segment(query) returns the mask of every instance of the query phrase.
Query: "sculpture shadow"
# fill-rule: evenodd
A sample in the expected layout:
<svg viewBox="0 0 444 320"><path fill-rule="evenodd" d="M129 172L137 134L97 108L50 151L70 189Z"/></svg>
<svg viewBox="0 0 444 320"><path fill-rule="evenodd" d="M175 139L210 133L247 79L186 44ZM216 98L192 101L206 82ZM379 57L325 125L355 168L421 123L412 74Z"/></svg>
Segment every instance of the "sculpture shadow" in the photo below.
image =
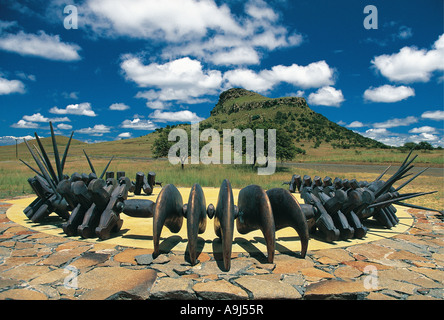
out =
<svg viewBox="0 0 444 320"><path fill-rule="evenodd" d="M212 246L213 256L219 269L222 271L226 272L227 271L224 266L223 256L222 245L222 240L219 238L215 238L212 242Z"/></svg>
<svg viewBox="0 0 444 320"><path fill-rule="evenodd" d="M253 244L253 241L245 239L240 237L237 237L233 240L240 246L252 257L259 261L258 262L266 264L268 261L266 255ZM263 244L266 245L265 240L262 238L258 237L254 237L255 241Z"/></svg>
<svg viewBox="0 0 444 320"><path fill-rule="evenodd" d="M198 236L197 243L196 251L198 260L199 256L202 252L205 245L205 241L203 238L199 237ZM189 254L189 245L187 244L185 252L185 261L191 263L191 260Z"/></svg>
<svg viewBox="0 0 444 320"><path fill-rule="evenodd" d="M182 241L182 237L178 236L179 235L175 235L164 239L159 245L159 252L162 253L168 253L178 244Z"/></svg>
<svg viewBox="0 0 444 320"><path fill-rule="evenodd" d="M139 235L132 234L128 235L125 235L121 237L123 238L139 240L147 240L151 241L153 240L153 236L151 235Z"/></svg>
<svg viewBox="0 0 444 320"><path fill-rule="evenodd" d="M293 236L289 237L280 237L276 239L275 250L282 254L284 254L292 257L301 258L302 260L302 257L300 253L298 252L296 252L288 248L284 245L283 246L282 241L300 241L300 238L297 236Z"/></svg>

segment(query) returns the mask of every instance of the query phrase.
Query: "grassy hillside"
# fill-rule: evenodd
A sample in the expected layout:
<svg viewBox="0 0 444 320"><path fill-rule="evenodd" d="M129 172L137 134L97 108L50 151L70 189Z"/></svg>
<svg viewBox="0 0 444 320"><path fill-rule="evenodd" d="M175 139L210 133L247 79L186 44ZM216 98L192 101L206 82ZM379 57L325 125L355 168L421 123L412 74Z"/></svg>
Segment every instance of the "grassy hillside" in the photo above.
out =
<svg viewBox="0 0 444 320"><path fill-rule="evenodd" d="M362 136L330 121L322 115L311 110L308 106L304 98L294 97L288 97L272 99L247 90L234 88L226 91L221 94L218 102L211 112L211 116L200 123L200 131L209 128L214 128L222 134L223 129L268 128L273 128L284 131L290 136L294 145L305 153L298 153L292 162L354 163L370 163L377 164L398 163L402 162L406 153L397 149L389 148L383 144L371 139ZM112 156L126 158L153 158L153 143L165 129L161 128L147 135L135 138L93 144L89 144L76 140L75 133L71 144L68 161L85 159L82 150L86 151L91 158L108 158ZM444 153L441 149L433 151L423 151L415 162L419 165L436 166L444 166ZM16 160L16 145L0 146L0 161L9 161ZM33 161L23 141L17 146L18 159ZM59 151L62 155L69 138L61 136L56 136ZM51 138L43 138L42 142L46 150L52 155L52 145ZM189 130L190 125L178 125L178 126ZM30 145L36 144L36 140L30 140Z"/></svg>
<svg viewBox="0 0 444 320"><path fill-rule="evenodd" d="M31 160L32 158L25 143L21 140L22 141L18 141L18 145L0 146L0 161L7 161L16 160L16 158L27 160ZM82 149L89 144L77 140L73 137L70 147L69 152L69 156L82 153ZM61 136L56 136L57 146L60 155L62 156L64 152L69 139L69 137ZM40 139L47 153L53 155L53 148L52 141L51 137L47 137ZM37 146L37 140L27 140L30 147L33 148L33 145Z"/></svg>
<svg viewBox="0 0 444 320"><path fill-rule="evenodd" d="M272 128L285 131L291 138L293 145L304 150L305 154L299 153L291 162L346 163L385 164L397 165L401 163L406 155L405 151L395 148L390 148L378 142L360 135L338 125L310 109L303 98L291 97L271 99L250 91L239 89L232 89L221 94L219 101L212 111L210 117L200 123L200 129L213 128L222 133L223 129ZM152 171L156 172L158 181L188 187L197 182L204 186L218 187L223 179L228 178L234 187L240 188L249 184L258 184L266 189L281 186L283 181L288 181L293 173L346 178L371 181L380 174L365 172L350 174L339 166L331 166L330 170L301 169L296 166L286 167L279 164L275 174L266 177L260 176L249 165L189 165L183 171L179 165L174 166L165 160L153 160L153 146L157 138L168 131L167 127L141 137L93 144L89 144L76 140L74 134L64 172L70 175L75 172L89 173L90 169L82 150L86 151L90 157L97 172L101 173L111 156L116 156L108 171L124 171L133 181L137 171ZM35 175L16 158L16 146L0 146L0 198L6 198L33 193L26 179ZM430 207L442 210L442 200L444 196L443 176L433 177L435 183L430 183L431 176L424 175L417 178L412 184L405 188L405 192L438 190L437 194L415 199L411 203ZM444 167L444 150L416 151L419 156L414 162L415 166ZM24 143L17 145L18 157L37 168ZM52 162L54 158L51 138L43 138L42 142ZM58 151L62 155L68 141L67 137L57 136ZM178 127L189 129L190 125L179 125ZM30 140L30 146L37 144L35 140Z"/></svg>
<svg viewBox="0 0 444 320"><path fill-rule="evenodd" d="M364 137L329 120L321 114L315 112L309 108L304 98L296 97L288 97L272 99L243 89L233 88L221 94L219 101L211 113L211 117L201 122L200 128L211 127L220 130L226 128L268 127L286 131L292 138L296 146L304 149L312 147L316 148L323 144L342 149L361 147L362 148L388 148L385 145L372 139Z"/></svg>

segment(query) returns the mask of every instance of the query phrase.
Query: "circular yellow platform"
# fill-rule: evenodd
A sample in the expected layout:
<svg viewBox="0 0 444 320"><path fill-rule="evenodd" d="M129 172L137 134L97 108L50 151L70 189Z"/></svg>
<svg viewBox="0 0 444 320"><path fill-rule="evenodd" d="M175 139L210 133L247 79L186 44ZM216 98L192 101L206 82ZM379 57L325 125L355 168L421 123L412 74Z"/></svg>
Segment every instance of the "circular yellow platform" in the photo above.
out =
<svg viewBox="0 0 444 320"><path fill-rule="evenodd" d="M121 217L124 221L120 232L112 235L109 240L99 240L98 238L84 239L79 236L71 237L70 239L93 242L98 242L131 247L153 249L152 237L153 231L152 218L134 218L121 213ZM337 241L333 243L328 243L314 238L310 239L308 250L312 251L321 249L336 248L364 243L389 237L406 232L413 225L414 219L404 208L397 206L397 216L400 222L390 230L368 225L369 230L363 239L351 239L344 241ZM63 220L53 213L42 223L34 223L26 217L23 211L32 201L34 197L7 201L13 205L7 210L7 217L17 223L33 230L67 238L61 227ZM252 252L256 251L266 253L265 241L260 230L243 235L237 232L235 227L232 252ZM187 233L185 219L182 228L179 233L171 233L165 226L162 230L161 239L161 251L186 251L187 243ZM284 228L276 232L276 251L281 252L292 251L298 253L301 249L299 238L295 230L291 228ZM212 240L218 239L215 233L212 219L207 219L207 227L204 233L200 234L199 251L204 252L216 252L221 242ZM220 188L212 188L204 187L204 191L207 205L211 203L216 204ZM156 187L151 196L133 196L131 193L128 199L147 199L155 201L161 189ZM178 188L185 204L187 202L191 188ZM234 201L236 205L239 189L233 189ZM293 194L300 203L304 203L298 194Z"/></svg>

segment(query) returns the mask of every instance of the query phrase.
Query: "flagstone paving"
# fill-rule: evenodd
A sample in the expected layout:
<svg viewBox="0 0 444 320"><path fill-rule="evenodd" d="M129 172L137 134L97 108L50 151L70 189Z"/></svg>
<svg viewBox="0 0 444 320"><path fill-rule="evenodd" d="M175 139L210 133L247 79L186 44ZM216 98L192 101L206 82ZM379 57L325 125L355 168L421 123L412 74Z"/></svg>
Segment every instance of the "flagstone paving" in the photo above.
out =
<svg viewBox="0 0 444 320"><path fill-rule="evenodd" d="M415 220L414 226L405 233L367 243L338 248L309 251L305 259L277 251L273 263L267 263L264 258L251 255L247 252L233 253L230 272L222 272L223 263L211 253L201 252L198 265L192 266L185 260L183 252L170 252L153 259L151 249L134 248L97 242L89 242L74 240L67 237L50 235L29 229L9 220L6 214L8 203L0 203L0 299L51 300L158 299L231 299L255 300L261 299L338 299L399 300L442 300L444 296L444 224L441 216L437 213L427 211L409 210Z"/></svg>

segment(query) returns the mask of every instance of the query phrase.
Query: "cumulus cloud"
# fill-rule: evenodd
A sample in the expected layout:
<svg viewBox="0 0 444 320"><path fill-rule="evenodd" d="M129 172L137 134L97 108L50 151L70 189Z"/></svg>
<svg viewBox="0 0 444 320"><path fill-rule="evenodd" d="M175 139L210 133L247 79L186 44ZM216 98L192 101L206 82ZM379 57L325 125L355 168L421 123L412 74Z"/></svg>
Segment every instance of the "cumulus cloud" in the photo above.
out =
<svg viewBox="0 0 444 320"><path fill-rule="evenodd" d="M397 118L388 120L384 122L378 123L374 123L373 126L375 128L381 129L398 127L401 126L408 126L419 121L418 120L417 118L413 116L409 116L405 118Z"/></svg>
<svg viewBox="0 0 444 320"><path fill-rule="evenodd" d="M437 132L436 128L435 128L428 126L423 126L418 128L414 128L410 130L409 129L409 133L423 133L432 134L436 134Z"/></svg>
<svg viewBox="0 0 444 320"><path fill-rule="evenodd" d="M240 47L230 48L226 50L221 50L215 53L211 56L210 61L217 65L246 65L259 64L260 60L260 57L256 50L250 47L246 46L238 46Z"/></svg>
<svg viewBox="0 0 444 320"><path fill-rule="evenodd" d="M315 93L311 93L308 97L308 103L312 105L317 105L330 106L339 107L344 100L345 100L343 96L342 91L329 86L318 89Z"/></svg>
<svg viewBox="0 0 444 320"><path fill-rule="evenodd" d="M390 146L401 146L405 143L409 141L408 139L409 138L404 135L396 134L391 132L384 128L381 128L377 129L369 129L364 132L359 134L364 136L375 140Z"/></svg>
<svg viewBox="0 0 444 320"><path fill-rule="evenodd" d="M62 124L58 124L57 127L58 129L63 130L71 130L72 128L72 126L68 124L60 123Z"/></svg>
<svg viewBox="0 0 444 320"><path fill-rule="evenodd" d="M156 124L150 120L143 120L139 118L136 118L132 120L124 120L121 125L122 128L125 128L139 130L145 130L149 131L154 130L159 127Z"/></svg>
<svg viewBox="0 0 444 320"><path fill-rule="evenodd" d="M412 96L415 96L415 92L413 88L402 86L384 85L376 88L371 87L364 92L364 98L369 101L376 102L392 103L404 100Z"/></svg>
<svg viewBox="0 0 444 320"><path fill-rule="evenodd" d="M413 142L418 143L424 141L431 143L433 146L434 144L434 142L438 142L439 141L439 137L437 135L425 132L423 132L416 136L410 136L409 139Z"/></svg>
<svg viewBox="0 0 444 320"><path fill-rule="evenodd" d="M389 131L388 129L403 126L408 126L414 123L418 122L418 118L411 116L401 119L393 119L380 123L373 124L373 128L369 129L364 132L357 132L362 135L391 146L402 146L408 142L413 142L418 143L422 141L427 141L435 147L439 146L444 147L444 140L437 129L429 126L416 127L409 130L408 133L402 133Z"/></svg>
<svg viewBox="0 0 444 320"><path fill-rule="evenodd" d="M248 90L252 90L260 92L265 92L271 89L276 83L271 79L266 79L260 74L248 69L237 69L225 72L224 79L227 83L227 87L241 87Z"/></svg>
<svg viewBox="0 0 444 320"><path fill-rule="evenodd" d="M113 103L115 104L111 104L109 107L110 110L115 110L122 111L130 109L131 108L127 105L123 103Z"/></svg>
<svg viewBox="0 0 444 320"><path fill-rule="evenodd" d="M15 93L24 93L25 91L25 87L23 83L21 81L17 80L10 80L0 77L0 95L5 95Z"/></svg>
<svg viewBox="0 0 444 320"><path fill-rule="evenodd" d="M19 143L23 142L23 139L30 140L35 139L35 137L33 136L28 135L26 136L17 137L15 136L1 136L0 139L0 146L11 145L15 144L17 139L18 144Z"/></svg>
<svg viewBox="0 0 444 320"><path fill-rule="evenodd" d="M158 89L140 93L136 96L146 98L148 102L157 101L176 101L190 103L198 103L202 101L195 98L208 94L215 94L220 87L222 79L221 72L216 70L203 70L203 66L199 61L191 59L187 57L171 61L164 64L153 63L145 66L138 57L126 56L121 65L122 70L127 79L134 82L140 87L153 87Z"/></svg>
<svg viewBox="0 0 444 320"><path fill-rule="evenodd" d="M422 114L421 117L426 119L435 120L439 121L444 120L444 111L442 110L438 110L434 111L427 111Z"/></svg>
<svg viewBox="0 0 444 320"><path fill-rule="evenodd" d="M44 31L40 31L36 34L30 34L20 31L18 33L12 34L4 33L0 38L0 49L11 52L17 53L24 56L32 56L59 61L76 61L81 59L78 51L82 50L77 44L63 43L58 35L47 35Z"/></svg>
<svg viewBox="0 0 444 320"><path fill-rule="evenodd" d="M117 137L118 140L126 138L131 138L132 136L133 135L129 132L122 132L124 133L120 133Z"/></svg>
<svg viewBox="0 0 444 320"><path fill-rule="evenodd" d="M111 37L116 35L134 37L145 39L159 39L163 38L168 41L177 42L190 38L203 37L207 34L208 30L219 30L230 33L243 32L239 24L234 20L229 9L226 5L218 6L214 1L208 0L199 1L189 0L178 0L164 1L148 0L144 1L130 0L123 2L116 0L88 0L79 12L83 11L86 25L99 35Z"/></svg>
<svg viewBox="0 0 444 320"><path fill-rule="evenodd" d="M266 79L268 79L274 82L285 82L301 88L315 88L334 84L334 69L329 66L325 61L312 62L306 66L302 66L295 64L288 66L279 65L275 66L270 70L261 71L262 76Z"/></svg>
<svg viewBox="0 0 444 320"><path fill-rule="evenodd" d="M359 121L354 121L352 122L348 125L347 126L347 127L352 128L358 128L366 126L361 122Z"/></svg>
<svg viewBox="0 0 444 320"><path fill-rule="evenodd" d="M53 118L49 118L45 117L41 114L39 113L37 113L30 116L26 115L22 117L22 119L27 121L34 122L70 122L70 119L67 117Z"/></svg>
<svg viewBox="0 0 444 320"><path fill-rule="evenodd" d="M370 129L361 134L364 136L368 137L383 143L387 145L398 147L403 145L408 142L412 142L417 143L424 141L431 143L435 147L440 146L444 146L444 142L439 137L439 136L431 133L423 132L419 134L415 134L411 135L391 132L384 128L380 128L378 129Z"/></svg>
<svg viewBox="0 0 444 320"><path fill-rule="evenodd" d="M442 34L430 50L423 49L419 49L415 47L404 47L397 53L389 55L385 54L380 56L376 56L371 62L376 69L385 77L392 81L408 83L417 82L428 82L435 71L440 71L444 70L444 65L442 61L444 61L444 34Z"/></svg>
<svg viewBox="0 0 444 320"><path fill-rule="evenodd" d="M270 90L276 85L283 82L288 83L301 88L316 88L329 85L334 84L334 69L329 66L325 61L317 61L306 66L302 66L295 64L289 66L277 65L268 70L263 70L259 72L255 72L249 69L236 69L225 72L223 77L227 87L237 87L239 86L249 90L264 92Z"/></svg>
<svg viewBox="0 0 444 320"><path fill-rule="evenodd" d="M58 107L54 107L49 110L50 113L57 114L64 114L81 115L85 116L94 117L98 115L93 111L90 103L86 102L87 103L73 104L69 105L64 109L59 109Z"/></svg>
<svg viewBox="0 0 444 320"><path fill-rule="evenodd" d="M104 133L109 133L111 129L111 127L102 124L98 124L91 128L91 127L81 129L74 131L77 133L83 134L87 134L93 136L103 136Z"/></svg>
<svg viewBox="0 0 444 320"><path fill-rule="evenodd" d="M30 122L22 119L15 123L10 126L14 128L27 129L35 129L39 127L38 123Z"/></svg>
<svg viewBox="0 0 444 320"><path fill-rule="evenodd" d="M155 110L151 115L150 113L150 118L158 122L186 122L195 123L204 120L204 118L197 116L197 114L192 112L188 110L179 111L175 112L163 112L159 110Z"/></svg>
<svg viewBox="0 0 444 320"><path fill-rule="evenodd" d="M85 27L91 30L96 35L104 37L114 37L123 36L132 38L145 39L161 43L169 42L163 51L163 57L170 59L186 56L191 56L220 65L251 64L257 64L260 58L260 51L300 45L303 39L301 35L295 32L291 32L279 24L279 15L263 0L250 0L245 3L243 12L238 12L235 16L226 4L219 5L213 0L178 0L164 1L148 0L144 1L130 0L123 2L116 0L88 0L79 9Z"/></svg>

